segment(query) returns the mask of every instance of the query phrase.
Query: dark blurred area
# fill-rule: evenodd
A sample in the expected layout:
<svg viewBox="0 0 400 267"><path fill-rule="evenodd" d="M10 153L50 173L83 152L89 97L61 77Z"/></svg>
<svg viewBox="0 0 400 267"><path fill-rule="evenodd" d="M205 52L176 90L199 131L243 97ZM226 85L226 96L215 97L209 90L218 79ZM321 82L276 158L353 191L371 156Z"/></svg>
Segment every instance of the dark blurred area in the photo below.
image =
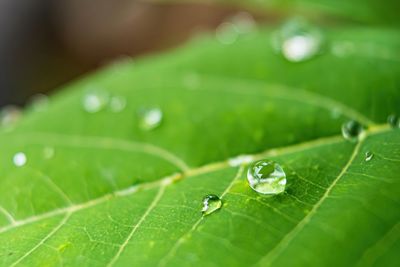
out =
<svg viewBox="0 0 400 267"><path fill-rule="evenodd" d="M127 0L32 0L28 1L0 0L0 106L11 104L23 105L29 97L37 93L45 93L87 72L97 68L118 57L128 55L133 57L169 48L178 45L197 32L213 29L227 17L239 11L235 8L202 4L158 4L156 2Z"/></svg>

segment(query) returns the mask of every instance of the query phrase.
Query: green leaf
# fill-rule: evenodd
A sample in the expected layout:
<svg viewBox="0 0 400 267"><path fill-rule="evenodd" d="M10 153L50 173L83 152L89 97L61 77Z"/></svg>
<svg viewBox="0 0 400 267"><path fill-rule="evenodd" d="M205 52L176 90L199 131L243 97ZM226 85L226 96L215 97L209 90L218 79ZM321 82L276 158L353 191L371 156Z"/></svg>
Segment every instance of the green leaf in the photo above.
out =
<svg viewBox="0 0 400 267"><path fill-rule="evenodd" d="M51 99L47 110L28 113L12 130L4 128L0 135L0 266L9 266L270 266L395 266L400 248L399 180L400 164L400 132L384 124L389 113L400 113L400 71L398 50L400 39L399 32L384 29L354 28L350 29L326 29L328 47L322 54L306 62L290 63L275 53L270 44L271 29L261 29L243 36L232 45L225 46L209 38L199 40L171 53L111 67L69 85ZM285 193L270 198L251 191L246 180L246 165L249 160L269 158L281 164L287 175L288 183ZM125 96L128 105L122 112L114 113L107 107L95 114L87 113L82 106L82 99L91 88L100 88L115 96ZM158 106L164 113L161 125L151 131L143 131L138 120L138 109ZM341 123L354 118L369 127L356 142L345 141L340 134ZM203 218L201 212L202 197L213 193L221 197L223 204L221 209ZM343 42L354 47L351 53L341 56L332 53L334 45ZM12 157L19 152L25 153L27 161L24 166L14 166ZM365 161L365 152L373 152L371 161Z"/></svg>

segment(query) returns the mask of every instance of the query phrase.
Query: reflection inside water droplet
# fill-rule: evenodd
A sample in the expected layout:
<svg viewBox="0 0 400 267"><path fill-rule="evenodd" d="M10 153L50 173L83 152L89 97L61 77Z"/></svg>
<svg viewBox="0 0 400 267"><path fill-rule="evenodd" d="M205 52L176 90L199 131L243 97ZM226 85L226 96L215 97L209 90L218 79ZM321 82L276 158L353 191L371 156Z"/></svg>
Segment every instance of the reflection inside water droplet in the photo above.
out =
<svg viewBox="0 0 400 267"><path fill-rule="evenodd" d="M96 90L89 90L85 95L83 98L82 105L83 103L83 108L89 113L95 113L101 111L108 104L109 100L109 95L106 91L98 89Z"/></svg>
<svg viewBox="0 0 400 267"><path fill-rule="evenodd" d="M21 152L19 152L15 154L13 158L13 162L15 166L20 167L21 167L25 165L27 161L27 157L26 157L25 153Z"/></svg>
<svg viewBox="0 0 400 267"><path fill-rule="evenodd" d="M202 211L203 215L208 215L221 208L222 204L222 200L217 196L212 194L209 194L203 198L203 206Z"/></svg>
<svg viewBox="0 0 400 267"><path fill-rule="evenodd" d="M153 107L154 108L143 108L139 110L139 120L140 118L139 127L143 130L152 130L156 128L161 124L163 116L161 109Z"/></svg>
<svg viewBox="0 0 400 267"><path fill-rule="evenodd" d="M269 160L263 160L255 163L250 166L248 170L247 177L250 187L257 192L263 194L278 194L284 192L286 184L286 175L281 166L277 163L273 161Z"/></svg>
<svg viewBox="0 0 400 267"><path fill-rule="evenodd" d="M343 124L341 129L343 137L348 140L354 141L357 140L361 133L363 132L364 128L360 123L354 120L351 120Z"/></svg>
<svg viewBox="0 0 400 267"><path fill-rule="evenodd" d="M293 19L286 23L274 34L272 39L272 43L276 51L280 53L288 60L292 62L301 62L309 59L315 56L321 52L324 39L321 31L315 27L313 27L307 23L303 20L299 19Z"/></svg>
<svg viewBox="0 0 400 267"><path fill-rule="evenodd" d="M373 157L374 156L372 152L368 151L365 153L365 161L367 161L367 162L371 160Z"/></svg>

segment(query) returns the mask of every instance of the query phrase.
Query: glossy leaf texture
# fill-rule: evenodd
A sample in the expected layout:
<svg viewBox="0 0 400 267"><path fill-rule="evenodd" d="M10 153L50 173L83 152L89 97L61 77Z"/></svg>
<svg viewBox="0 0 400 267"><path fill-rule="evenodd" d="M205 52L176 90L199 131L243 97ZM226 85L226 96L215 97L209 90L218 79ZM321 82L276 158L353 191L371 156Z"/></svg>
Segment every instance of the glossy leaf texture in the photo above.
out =
<svg viewBox="0 0 400 267"><path fill-rule="evenodd" d="M243 35L231 45L224 45L210 37L197 40L173 52L132 62L119 63L72 84L51 98L46 110L29 111L15 127L2 129L0 136L0 266L313 266L395 266L400 248L399 199L400 193L400 131L386 125L387 115L400 112L400 57L398 53L400 35L398 31L358 27L325 29L326 46L320 55L304 62L291 63L275 52L271 45L271 29L258 29ZM270 197L257 194L248 187L245 175L248 162L265 158L278 162L286 172L288 183L285 193ZM95 113L88 113L81 104L90 90L103 90L110 96L126 99L126 107L119 112L113 112L108 105ZM340 134L341 124L351 119L357 120L367 127L357 142L346 141ZM159 126L151 130L140 128L140 110L154 107L161 109L163 116ZM205 217L201 214L203 196L214 193L224 201L222 208ZM344 55L331 52L334 46L345 42L355 48ZM26 163L16 167L12 158L21 151L26 157ZM371 160L365 161L366 152L374 153Z"/></svg>

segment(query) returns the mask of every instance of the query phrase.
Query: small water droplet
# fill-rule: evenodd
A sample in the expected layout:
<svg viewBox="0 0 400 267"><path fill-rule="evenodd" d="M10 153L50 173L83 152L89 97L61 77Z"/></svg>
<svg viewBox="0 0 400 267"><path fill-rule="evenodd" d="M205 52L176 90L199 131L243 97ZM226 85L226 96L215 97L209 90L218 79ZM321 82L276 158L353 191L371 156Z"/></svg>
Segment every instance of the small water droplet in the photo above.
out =
<svg viewBox="0 0 400 267"><path fill-rule="evenodd" d="M222 22L217 28L215 34L218 41L223 44L227 45L232 44L237 40L239 36L239 32L235 24L228 22Z"/></svg>
<svg viewBox="0 0 400 267"><path fill-rule="evenodd" d="M247 177L249 183L251 188L257 192L263 194L270 194L275 195L284 192L286 184L286 175L281 166L277 163L273 161L267 160L263 160L255 163L250 166L248 170Z"/></svg>
<svg viewBox="0 0 400 267"><path fill-rule="evenodd" d="M322 49L322 45L324 40L323 36L320 30L310 25L304 21L299 19L295 19L290 21L283 25L279 31L274 34L272 41L274 47L277 52L281 53L288 61L295 62L301 62L310 59L320 53Z"/></svg>
<svg viewBox="0 0 400 267"><path fill-rule="evenodd" d="M109 106L112 112L113 112L117 113L122 111L125 109L127 102L125 98L121 96L112 96L110 100Z"/></svg>
<svg viewBox="0 0 400 267"><path fill-rule="evenodd" d="M48 147L50 146L46 147L43 150L43 155L45 159L49 159L53 158L55 153L55 149L52 147Z"/></svg>
<svg viewBox="0 0 400 267"><path fill-rule="evenodd" d="M250 13L246 12L239 12L230 18L229 21L235 25L238 32L238 33L242 34L246 34L252 31L256 26L256 22L252 15Z"/></svg>
<svg viewBox="0 0 400 267"><path fill-rule="evenodd" d="M109 95L106 91L98 89L99 90L89 90L85 95L83 99L83 107L87 112L91 113L95 113L101 111L108 104L109 100Z"/></svg>
<svg viewBox="0 0 400 267"><path fill-rule="evenodd" d="M163 115L162 111L158 108L146 108L144 109L140 109L139 112L140 122L139 126L142 130L146 130L147 131L152 130L156 128L160 125L162 121Z"/></svg>
<svg viewBox="0 0 400 267"><path fill-rule="evenodd" d="M202 211L203 215L208 215L221 208L222 204L222 200L217 196L212 194L209 194L203 198L203 206Z"/></svg>
<svg viewBox="0 0 400 267"><path fill-rule="evenodd" d="M361 133L363 132L364 128L360 123L354 120L350 120L342 125L341 129L343 137L348 140L354 141L357 140Z"/></svg>
<svg viewBox="0 0 400 267"><path fill-rule="evenodd" d="M373 158L374 154L372 152L368 151L365 153L365 161L367 161L367 162L371 160Z"/></svg>
<svg viewBox="0 0 400 267"><path fill-rule="evenodd" d="M10 105L11 106L6 106L0 110L0 126L7 127L13 126L16 122L18 122L21 117L22 117L22 113L20 108L16 106Z"/></svg>
<svg viewBox="0 0 400 267"><path fill-rule="evenodd" d="M201 81L200 76L196 73L187 73L183 78L183 84L187 89L194 90L198 89L200 87Z"/></svg>
<svg viewBox="0 0 400 267"><path fill-rule="evenodd" d="M21 152L19 152L15 154L13 158L13 162L15 166L20 167L21 167L25 165L27 161L27 157L26 157L25 153Z"/></svg>
<svg viewBox="0 0 400 267"><path fill-rule="evenodd" d="M400 117L395 114L392 114L388 116L387 120L389 124L392 128L400 128Z"/></svg>
<svg viewBox="0 0 400 267"><path fill-rule="evenodd" d="M49 104L49 100L47 96L43 94L39 94L32 96L30 100L29 99L29 104L28 104L31 109L36 112L40 112L46 110Z"/></svg>

